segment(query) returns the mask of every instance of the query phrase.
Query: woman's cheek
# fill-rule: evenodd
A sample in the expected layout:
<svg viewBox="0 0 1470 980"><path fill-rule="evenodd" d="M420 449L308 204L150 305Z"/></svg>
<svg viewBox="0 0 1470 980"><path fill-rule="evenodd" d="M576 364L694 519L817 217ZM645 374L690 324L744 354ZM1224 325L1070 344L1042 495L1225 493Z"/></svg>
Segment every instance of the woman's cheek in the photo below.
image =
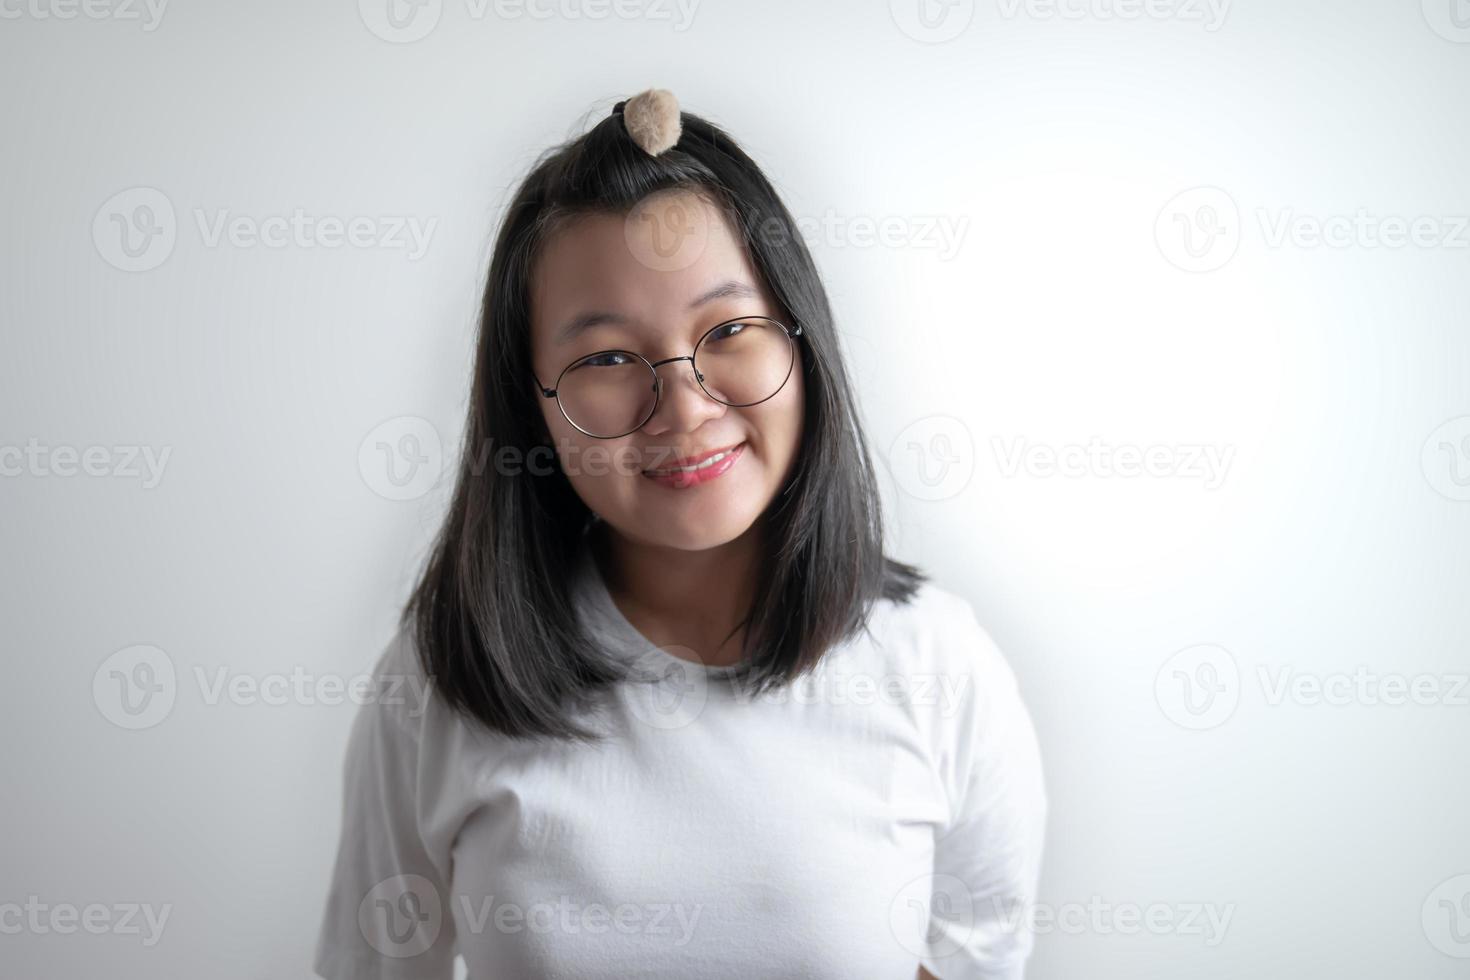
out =
<svg viewBox="0 0 1470 980"><path fill-rule="evenodd" d="M579 496L594 510L616 510L619 504L635 491L636 485L633 481L641 479L638 457L630 445L593 440L579 441L564 437L559 443L559 455L564 473Z"/></svg>

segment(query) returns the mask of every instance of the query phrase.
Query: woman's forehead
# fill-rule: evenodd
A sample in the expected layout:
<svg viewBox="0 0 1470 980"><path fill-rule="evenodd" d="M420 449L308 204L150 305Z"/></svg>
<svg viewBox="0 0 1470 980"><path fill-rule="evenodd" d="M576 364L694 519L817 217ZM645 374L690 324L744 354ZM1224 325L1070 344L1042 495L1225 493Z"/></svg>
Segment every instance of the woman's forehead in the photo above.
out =
<svg viewBox="0 0 1470 980"><path fill-rule="evenodd" d="M702 298L726 286L716 298L742 302L749 308L765 303L765 289L743 246L719 210L687 192L652 214L591 214L572 220L546 242L532 275L532 320L536 331L548 344L565 340L563 327L588 313L612 313L634 320L664 320L679 317ZM757 292L754 297L728 285L746 283Z"/></svg>

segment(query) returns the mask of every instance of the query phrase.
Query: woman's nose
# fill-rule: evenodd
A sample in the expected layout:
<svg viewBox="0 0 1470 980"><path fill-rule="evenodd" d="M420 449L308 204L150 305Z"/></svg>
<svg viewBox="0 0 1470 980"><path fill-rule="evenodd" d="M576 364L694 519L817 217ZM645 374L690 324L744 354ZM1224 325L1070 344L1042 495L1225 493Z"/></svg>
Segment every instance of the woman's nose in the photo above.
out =
<svg viewBox="0 0 1470 980"><path fill-rule="evenodd" d="M683 357L661 362L656 368L656 409L648 424L656 426L661 419L668 424L691 429L705 418L720 415L726 407L705 392L695 371L691 357Z"/></svg>

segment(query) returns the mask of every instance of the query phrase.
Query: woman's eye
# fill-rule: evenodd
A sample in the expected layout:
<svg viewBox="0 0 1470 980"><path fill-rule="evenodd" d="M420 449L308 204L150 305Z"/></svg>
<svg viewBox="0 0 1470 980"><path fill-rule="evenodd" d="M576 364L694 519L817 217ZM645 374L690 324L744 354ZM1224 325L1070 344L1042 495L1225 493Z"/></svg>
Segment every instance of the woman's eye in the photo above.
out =
<svg viewBox="0 0 1470 980"><path fill-rule="evenodd" d="M716 340L725 339L734 336L747 327L745 323L735 322L722 325L716 328L711 335L711 339Z"/></svg>
<svg viewBox="0 0 1470 980"><path fill-rule="evenodd" d="M631 359L628 355L617 352L610 352L589 357L582 362L582 366L589 367L612 367L621 366L630 363Z"/></svg>

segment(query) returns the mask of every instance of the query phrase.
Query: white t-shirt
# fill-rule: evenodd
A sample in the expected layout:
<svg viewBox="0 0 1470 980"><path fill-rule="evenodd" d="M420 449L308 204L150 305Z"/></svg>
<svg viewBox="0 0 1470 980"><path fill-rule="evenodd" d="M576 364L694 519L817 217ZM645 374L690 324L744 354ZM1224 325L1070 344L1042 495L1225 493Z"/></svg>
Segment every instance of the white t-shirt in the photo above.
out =
<svg viewBox="0 0 1470 980"><path fill-rule="evenodd" d="M921 963L941 980L1019 979L1032 942L1026 928L1037 885L1047 804L1036 737L1010 668L964 599L927 582L907 605L878 602L866 634L831 651L814 673L778 692L751 698L722 675L652 646L619 612L586 549L571 586L578 614L611 655L636 661L639 679L616 684L596 725L614 736L600 746L512 739L469 726L426 689L409 636L400 632L377 660L378 694L359 707L347 750L342 832L314 961L316 973L331 980L452 977L456 952L474 980L589 980L595 978L913 980Z"/></svg>

